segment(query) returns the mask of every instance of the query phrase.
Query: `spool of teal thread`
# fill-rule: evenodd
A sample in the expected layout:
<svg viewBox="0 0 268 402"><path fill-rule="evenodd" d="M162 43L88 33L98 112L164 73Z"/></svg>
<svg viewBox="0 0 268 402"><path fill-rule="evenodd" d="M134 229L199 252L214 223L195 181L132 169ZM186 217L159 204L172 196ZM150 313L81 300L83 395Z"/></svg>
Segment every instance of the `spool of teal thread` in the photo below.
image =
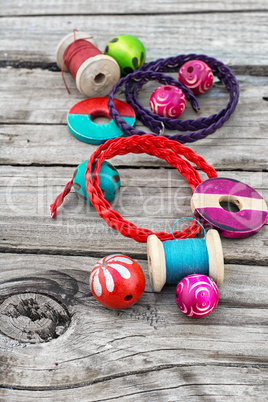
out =
<svg viewBox="0 0 268 402"><path fill-rule="evenodd" d="M155 292L160 292L165 284L176 284L185 277L192 274L201 274L209 276L216 282L218 286L223 282L224 276L224 262L221 242L219 234L216 230L212 229L206 233L204 238L200 239L192 238L176 240L174 236L174 240L170 240L162 242L154 235L149 236L147 240L147 251L149 271L151 286ZM177 222L172 226L172 235L174 226Z"/></svg>
<svg viewBox="0 0 268 402"><path fill-rule="evenodd" d="M186 276L193 274L198 274L209 275L209 260L208 251L206 246L206 242L204 238L200 239L190 238L192 239L171 240L163 242L163 245L166 262L166 283L171 284L176 284Z"/></svg>

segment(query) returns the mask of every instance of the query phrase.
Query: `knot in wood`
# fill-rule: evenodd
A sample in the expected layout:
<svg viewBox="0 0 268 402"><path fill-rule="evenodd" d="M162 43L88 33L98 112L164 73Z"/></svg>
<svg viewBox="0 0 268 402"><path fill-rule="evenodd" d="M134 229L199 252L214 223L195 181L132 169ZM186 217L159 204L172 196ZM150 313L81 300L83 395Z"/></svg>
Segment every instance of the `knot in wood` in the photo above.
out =
<svg viewBox="0 0 268 402"><path fill-rule="evenodd" d="M66 331L70 324L71 319L67 309L55 300L48 296L42 294L30 293L12 295L6 299L4 301L0 306L0 331L10 338L18 340L22 342L31 343L35 343L48 342L59 337L61 335Z"/></svg>

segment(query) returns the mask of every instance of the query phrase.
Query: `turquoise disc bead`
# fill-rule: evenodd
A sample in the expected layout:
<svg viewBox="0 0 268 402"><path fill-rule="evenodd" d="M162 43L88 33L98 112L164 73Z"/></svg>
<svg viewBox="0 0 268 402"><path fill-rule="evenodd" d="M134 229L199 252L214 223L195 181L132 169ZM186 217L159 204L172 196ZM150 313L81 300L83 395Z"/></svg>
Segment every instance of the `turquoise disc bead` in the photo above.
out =
<svg viewBox="0 0 268 402"><path fill-rule="evenodd" d="M111 117L109 113L108 102L108 97L100 97L96 98L92 98L81 101L74 105L70 110L67 117L68 130L79 140L87 143L99 145L106 142L107 140L116 138L124 135L124 134ZM114 99L114 103L117 110L128 125L134 126L136 118L133 108L125 102L118 99ZM98 124L93 121L97 117L106 117L109 121L103 124Z"/></svg>
<svg viewBox="0 0 268 402"><path fill-rule="evenodd" d="M119 192L121 183L120 182L120 177L117 170L110 162L104 161L101 166L99 174L100 182L99 186L103 193L104 198L110 203L113 201ZM85 174L86 170L86 165L88 161L86 160L79 165L74 172L73 177L73 186L79 197L89 204L91 204L89 196L86 190ZM93 168L95 168L95 164L93 164Z"/></svg>

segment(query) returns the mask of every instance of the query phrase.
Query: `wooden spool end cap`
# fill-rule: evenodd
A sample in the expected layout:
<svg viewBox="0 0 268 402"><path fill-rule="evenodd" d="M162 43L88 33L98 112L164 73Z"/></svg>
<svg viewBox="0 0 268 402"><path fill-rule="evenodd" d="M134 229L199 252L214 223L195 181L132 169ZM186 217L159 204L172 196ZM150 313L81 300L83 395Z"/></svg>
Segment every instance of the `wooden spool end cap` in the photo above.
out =
<svg viewBox="0 0 268 402"><path fill-rule="evenodd" d="M160 292L165 284L166 282L166 266L164 250L163 245L156 235L150 235L147 239L147 255L148 259L149 275L152 288L154 292Z"/></svg>
<svg viewBox="0 0 268 402"><path fill-rule="evenodd" d="M79 68L77 72L76 79L76 84L79 91L84 95L88 97L100 97L108 95L112 89L115 84L119 81L120 77L120 69L118 64L112 57L101 54L99 54L85 61Z"/></svg>
<svg viewBox="0 0 268 402"><path fill-rule="evenodd" d="M56 50L56 63L61 70L63 61L64 53L67 47L73 42L74 42L74 33L72 32L64 37L58 44ZM78 39L84 39L91 43L95 46L97 47L95 40L93 39L91 34L87 32L81 31L76 31L75 34L75 38ZM68 71L66 67L64 65L63 70L67 72Z"/></svg>
<svg viewBox="0 0 268 402"><path fill-rule="evenodd" d="M209 275L216 283L219 287L223 283L224 277L224 262L222 246L220 236L217 230L213 229L209 229L206 235L206 244L208 252L209 258Z"/></svg>

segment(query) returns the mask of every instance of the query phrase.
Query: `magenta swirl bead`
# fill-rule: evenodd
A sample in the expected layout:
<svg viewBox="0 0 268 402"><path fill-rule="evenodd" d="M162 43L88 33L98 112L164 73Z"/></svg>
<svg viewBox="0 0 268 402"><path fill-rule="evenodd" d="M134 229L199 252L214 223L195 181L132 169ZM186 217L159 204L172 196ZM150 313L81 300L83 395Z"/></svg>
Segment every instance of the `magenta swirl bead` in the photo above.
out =
<svg viewBox="0 0 268 402"><path fill-rule="evenodd" d="M191 60L182 65L179 71L178 76L178 80L189 89L196 95L206 93L212 85L213 81L213 74L211 68L207 64L200 60Z"/></svg>
<svg viewBox="0 0 268 402"><path fill-rule="evenodd" d="M170 85L162 85L155 90L152 94L150 98L150 107L153 113L155 113L162 117L167 117L173 119L178 117L182 114L185 109L186 103L186 99L184 93L177 87Z"/></svg>
<svg viewBox="0 0 268 402"><path fill-rule="evenodd" d="M176 289L175 298L177 304L180 310L187 316L196 318L208 315L210 313L214 310L218 303L219 299L219 293L218 288L214 281L209 277L205 275L198 274L194 274L186 277L181 280L178 284Z"/></svg>

